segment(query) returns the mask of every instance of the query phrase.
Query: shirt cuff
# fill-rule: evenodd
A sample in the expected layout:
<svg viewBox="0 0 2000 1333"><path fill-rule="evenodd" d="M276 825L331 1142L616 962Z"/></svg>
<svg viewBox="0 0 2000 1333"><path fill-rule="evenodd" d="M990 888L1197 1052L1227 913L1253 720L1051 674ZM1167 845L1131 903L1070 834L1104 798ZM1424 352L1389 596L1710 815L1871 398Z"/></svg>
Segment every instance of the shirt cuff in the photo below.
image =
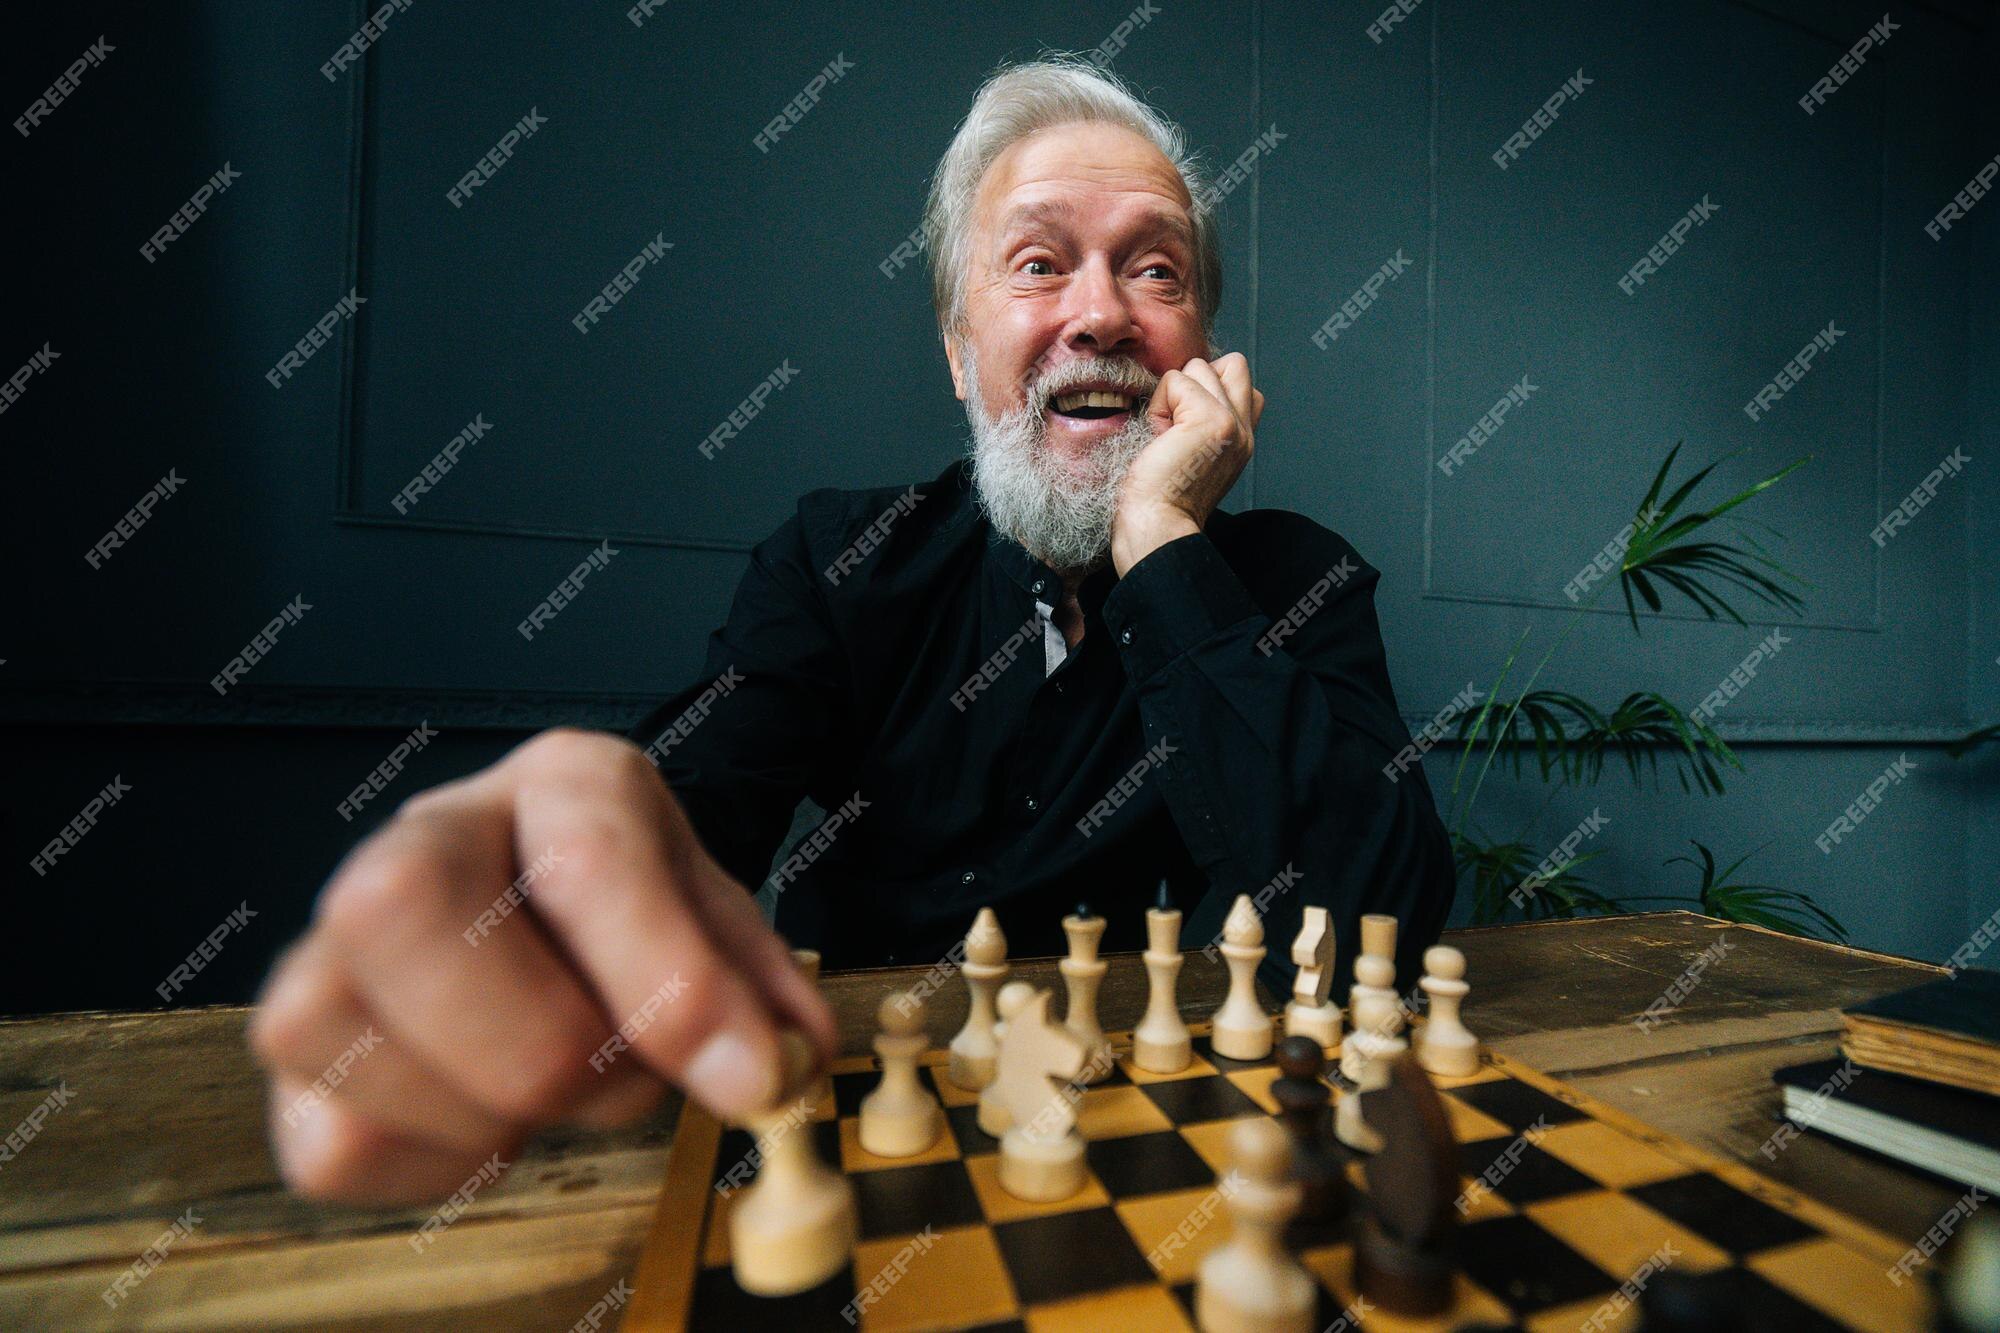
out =
<svg viewBox="0 0 2000 1333"><path fill-rule="evenodd" d="M1226 628L1264 614L1205 533L1194 533L1160 545L1128 570L1107 595L1102 614L1133 683L1147 679L1193 647Z"/></svg>

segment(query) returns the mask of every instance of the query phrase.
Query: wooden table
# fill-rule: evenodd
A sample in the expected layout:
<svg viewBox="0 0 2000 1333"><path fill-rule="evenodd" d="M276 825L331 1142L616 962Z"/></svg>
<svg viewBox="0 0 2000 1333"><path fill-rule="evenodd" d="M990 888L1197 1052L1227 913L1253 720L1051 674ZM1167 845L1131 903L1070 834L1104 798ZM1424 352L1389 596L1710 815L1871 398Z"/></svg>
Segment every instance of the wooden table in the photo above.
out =
<svg viewBox="0 0 2000 1333"><path fill-rule="evenodd" d="M0 1170L0 1327L568 1329L631 1270L655 1200L677 1104L642 1129L610 1133L557 1132L543 1136L424 1251L410 1243L431 1208L359 1209L316 1205L290 1197L277 1179L263 1135L263 1087L244 1045L242 1007L141 1014L89 1013L0 1023L0 1136L66 1084L70 1098ZM1919 1236L1959 1191L1814 1135L1802 1135L1772 1162L1758 1152L1777 1123L1773 1068L1834 1053L1839 1008L1941 975L1937 967L1676 912L1453 931L1469 962L1468 1022L1495 1047L1692 1142L1723 1153L1897 1236ZM829 976L825 988L840 1017L843 1050L865 1051L880 994L922 973L901 968ZM1144 1009L1146 978L1136 955L1112 955L1099 1006L1106 1028L1130 1028ZM1666 1023L1642 1034L1632 1021L1718 941L1729 946ZM198 1223L115 1309L101 1294L190 1208ZM1184 1014L1205 1017L1222 999L1227 973L1192 952L1180 990ZM964 987L955 982L940 992L929 1013L932 1037L943 1042L964 1018ZM1059 985L1052 960L1017 961L1016 977Z"/></svg>

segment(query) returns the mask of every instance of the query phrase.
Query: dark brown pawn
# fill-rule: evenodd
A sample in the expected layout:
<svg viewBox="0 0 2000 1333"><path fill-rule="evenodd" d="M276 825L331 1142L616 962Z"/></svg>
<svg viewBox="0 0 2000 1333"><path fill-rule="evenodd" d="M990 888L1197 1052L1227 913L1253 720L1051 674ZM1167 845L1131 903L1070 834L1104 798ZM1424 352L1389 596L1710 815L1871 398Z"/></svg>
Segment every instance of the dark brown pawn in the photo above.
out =
<svg viewBox="0 0 2000 1333"><path fill-rule="evenodd" d="M1278 1045L1276 1062L1281 1076L1271 1084L1271 1095L1280 1108L1278 1116L1293 1140L1293 1174L1302 1186L1302 1204L1297 1219L1305 1224L1336 1225L1344 1221L1351 1201L1343 1150L1339 1149L1330 1125L1331 1090L1320 1078L1326 1061L1318 1043L1307 1037L1287 1037Z"/></svg>

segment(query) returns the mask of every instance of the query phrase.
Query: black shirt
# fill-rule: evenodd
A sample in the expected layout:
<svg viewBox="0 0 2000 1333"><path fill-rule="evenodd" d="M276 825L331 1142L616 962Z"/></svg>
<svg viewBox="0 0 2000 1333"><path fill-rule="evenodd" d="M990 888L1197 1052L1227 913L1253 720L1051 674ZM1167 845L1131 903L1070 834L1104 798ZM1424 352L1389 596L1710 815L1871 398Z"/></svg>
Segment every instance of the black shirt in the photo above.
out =
<svg viewBox="0 0 2000 1333"><path fill-rule="evenodd" d="M1107 919L1105 950L1144 948L1144 914L1164 877L1183 911L1183 948L1211 945L1236 894L1251 894L1266 915L1265 983L1287 994L1303 906L1330 907L1338 941L1336 995L1346 995L1363 911L1391 912L1400 919L1398 983L1408 989L1443 925L1455 887L1450 847L1419 765L1392 763L1410 742L1388 678L1372 596L1379 575L1340 537L1299 514L1273 510L1213 514L1204 532L1160 546L1120 578L1107 565L1077 590L1086 632L1048 677L1035 602L1060 603L1060 577L985 520L961 460L932 482L898 490L814 491L752 555L725 624L711 636L705 673L629 733L655 759L710 853L745 886L777 885L777 926L795 945L820 948L827 968L938 963L965 934L979 906L994 906L1013 957L1066 953L1061 918L1082 902ZM779 866L772 862L803 795L830 813Z"/></svg>

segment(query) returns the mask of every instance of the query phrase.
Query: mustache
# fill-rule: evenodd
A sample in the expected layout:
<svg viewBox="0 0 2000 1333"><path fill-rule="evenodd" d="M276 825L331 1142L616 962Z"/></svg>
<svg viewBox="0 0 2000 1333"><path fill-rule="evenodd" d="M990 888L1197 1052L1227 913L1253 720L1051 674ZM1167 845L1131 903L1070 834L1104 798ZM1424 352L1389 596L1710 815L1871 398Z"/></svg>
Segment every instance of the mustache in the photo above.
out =
<svg viewBox="0 0 2000 1333"><path fill-rule="evenodd" d="M1027 388L1028 405L1036 416L1040 416L1052 398L1083 384L1101 385L1131 395L1141 403L1148 401L1158 387L1160 378L1135 359L1120 355L1069 360L1034 375Z"/></svg>

